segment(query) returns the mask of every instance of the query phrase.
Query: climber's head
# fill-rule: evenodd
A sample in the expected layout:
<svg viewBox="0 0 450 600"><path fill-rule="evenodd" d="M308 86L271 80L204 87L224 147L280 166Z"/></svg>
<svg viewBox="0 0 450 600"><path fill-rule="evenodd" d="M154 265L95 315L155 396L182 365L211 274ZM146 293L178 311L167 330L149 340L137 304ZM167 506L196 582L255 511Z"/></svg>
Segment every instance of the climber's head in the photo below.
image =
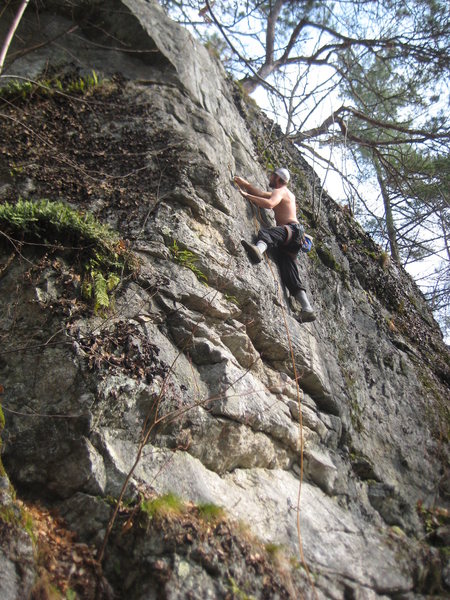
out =
<svg viewBox="0 0 450 600"><path fill-rule="evenodd" d="M270 187L275 188L281 187L282 185L286 185L290 180L290 175L288 170L284 168L277 168L271 173L269 183Z"/></svg>

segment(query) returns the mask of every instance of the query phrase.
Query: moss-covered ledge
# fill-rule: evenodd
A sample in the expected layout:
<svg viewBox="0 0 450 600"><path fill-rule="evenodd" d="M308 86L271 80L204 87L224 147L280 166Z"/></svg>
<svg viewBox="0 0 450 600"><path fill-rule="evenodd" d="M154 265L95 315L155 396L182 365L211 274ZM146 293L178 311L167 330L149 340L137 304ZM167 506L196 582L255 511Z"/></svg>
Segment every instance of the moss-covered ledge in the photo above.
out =
<svg viewBox="0 0 450 600"><path fill-rule="evenodd" d="M20 199L15 203L6 202L0 206L0 232L4 242L9 242L15 247L28 243L41 245L45 248L55 249L75 254L82 278L82 293L84 298L93 300L95 311L108 308L111 301L111 295L124 277L134 273L138 267L138 261L116 231L97 220L93 214L87 211L82 212L61 201L43 200L35 201Z"/></svg>

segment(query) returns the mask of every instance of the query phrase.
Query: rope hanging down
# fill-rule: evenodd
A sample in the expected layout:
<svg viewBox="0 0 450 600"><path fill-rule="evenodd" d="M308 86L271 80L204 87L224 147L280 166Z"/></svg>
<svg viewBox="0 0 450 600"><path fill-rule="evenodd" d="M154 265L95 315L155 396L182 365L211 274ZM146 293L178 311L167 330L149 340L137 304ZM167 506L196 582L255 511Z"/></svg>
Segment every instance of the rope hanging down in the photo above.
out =
<svg viewBox="0 0 450 600"><path fill-rule="evenodd" d="M296 510L296 520L297 534L299 545L299 552L301 563L304 568L315 599L318 600L317 592L309 569L305 559L301 531L300 515L301 493L303 480L304 466L304 440L303 429L302 406L302 394L299 386L297 370L290 332L286 317L286 313L279 284L271 262L265 253L267 263L271 272L277 292L279 303L281 307L286 334L296 387L299 416L300 465L300 476ZM252 209L253 220L256 232L259 228L258 222L262 222L261 209L250 202ZM256 216L254 208L256 209L258 217Z"/></svg>

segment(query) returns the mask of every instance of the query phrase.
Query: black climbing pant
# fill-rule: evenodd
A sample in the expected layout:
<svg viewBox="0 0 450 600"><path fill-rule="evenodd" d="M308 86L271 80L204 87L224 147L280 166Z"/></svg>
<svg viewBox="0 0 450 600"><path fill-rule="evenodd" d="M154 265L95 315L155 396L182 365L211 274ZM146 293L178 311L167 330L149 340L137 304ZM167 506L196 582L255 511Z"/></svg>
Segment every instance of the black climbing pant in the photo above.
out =
<svg viewBox="0 0 450 600"><path fill-rule="evenodd" d="M264 241L267 245L269 249L275 249L275 258L280 272L281 280L288 289L291 295L295 295L299 290L306 290L300 279L297 263L297 255L300 250L304 232L303 227L297 223L288 224L292 232L292 237L286 245L288 234L285 226L279 226L261 229L258 234L258 240Z"/></svg>

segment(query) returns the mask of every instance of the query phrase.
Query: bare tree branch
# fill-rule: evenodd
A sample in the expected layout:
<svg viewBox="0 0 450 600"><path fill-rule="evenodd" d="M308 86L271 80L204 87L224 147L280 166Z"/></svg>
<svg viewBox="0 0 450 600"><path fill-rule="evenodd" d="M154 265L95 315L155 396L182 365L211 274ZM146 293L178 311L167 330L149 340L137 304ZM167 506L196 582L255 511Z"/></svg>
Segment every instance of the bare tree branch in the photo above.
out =
<svg viewBox="0 0 450 600"><path fill-rule="evenodd" d="M22 0L21 4L15 17L13 21L3 44L2 49L0 55L0 74L2 73L6 56L16 31L19 25L25 10L30 0Z"/></svg>

